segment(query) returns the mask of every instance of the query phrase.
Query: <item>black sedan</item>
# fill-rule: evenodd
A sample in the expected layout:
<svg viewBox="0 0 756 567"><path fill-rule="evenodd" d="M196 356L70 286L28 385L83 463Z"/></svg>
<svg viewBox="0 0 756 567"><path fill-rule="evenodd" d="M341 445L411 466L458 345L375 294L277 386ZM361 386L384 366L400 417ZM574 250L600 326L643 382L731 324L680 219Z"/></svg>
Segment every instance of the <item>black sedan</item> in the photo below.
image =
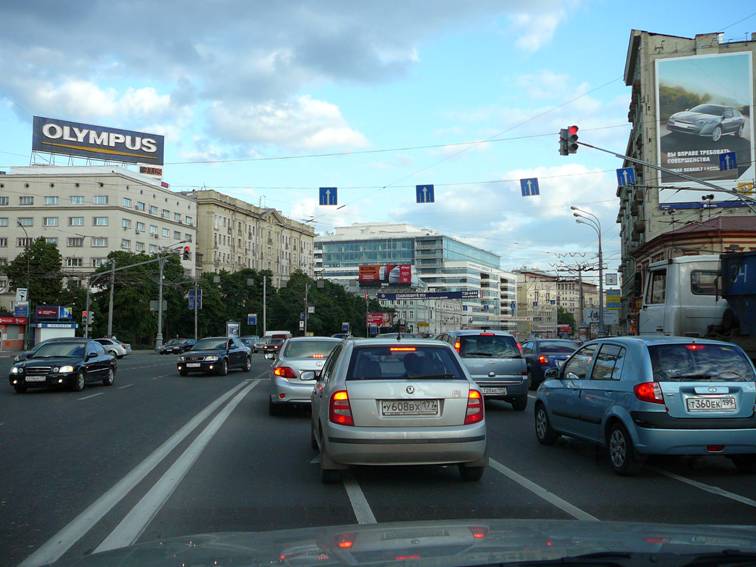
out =
<svg viewBox="0 0 756 567"><path fill-rule="evenodd" d="M544 381L544 374L547 369L552 368L559 368L559 365L571 355L579 346L576 341L564 339L533 339L523 344L521 349L526 360L530 389L537 389L540 384Z"/></svg>
<svg viewBox="0 0 756 567"><path fill-rule="evenodd" d="M28 388L53 386L68 387L77 392L82 391L87 383L98 382L108 386L113 384L117 367L116 359L104 350L101 344L93 340L81 339L71 339L43 344L33 351L28 358L13 365L9 374L9 382L18 393L24 393Z"/></svg>
<svg viewBox="0 0 756 567"><path fill-rule="evenodd" d="M227 375L230 369L236 368L247 372L251 370L252 363L249 349L236 337L209 337L198 340L193 347L178 357L177 364L177 371L182 376L187 376L190 372L213 373L223 376Z"/></svg>
<svg viewBox="0 0 756 567"><path fill-rule="evenodd" d="M177 338L170 340L161 346L159 350L159 354L179 354L185 352L191 348L197 342L193 339Z"/></svg>

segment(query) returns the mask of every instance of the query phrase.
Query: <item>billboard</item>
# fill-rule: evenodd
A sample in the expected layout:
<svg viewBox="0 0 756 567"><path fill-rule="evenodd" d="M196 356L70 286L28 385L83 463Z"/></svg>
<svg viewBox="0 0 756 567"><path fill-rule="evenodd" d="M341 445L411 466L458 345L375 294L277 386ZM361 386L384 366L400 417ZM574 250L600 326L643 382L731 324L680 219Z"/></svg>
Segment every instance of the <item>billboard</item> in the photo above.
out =
<svg viewBox="0 0 756 567"><path fill-rule="evenodd" d="M367 315L367 321L369 325L373 325L379 327L387 326L391 325L392 314L383 312L369 312Z"/></svg>
<svg viewBox="0 0 756 567"><path fill-rule="evenodd" d="M397 286L412 286L412 265L408 264L391 264L379 265L360 265L358 269L358 282L361 287L378 287L382 285Z"/></svg>
<svg viewBox="0 0 756 567"><path fill-rule="evenodd" d="M35 314L36 319L53 319L57 320L62 319L72 319L73 314L71 308L62 306L52 305L41 305L36 307Z"/></svg>
<svg viewBox="0 0 756 567"><path fill-rule="evenodd" d="M429 300L452 299L468 300L479 299L479 290L464 290L462 291L419 292L395 293L377 293L377 299L382 300L394 301L399 300ZM466 310L465 305L462 310Z"/></svg>
<svg viewBox="0 0 756 567"><path fill-rule="evenodd" d="M163 165L164 155L164 137L159 135L80 123L37 116L33 116L33 127L32 150L36 151L114 161L155 165Z"/></svg>
<svg viewBox="0 0 756 567"><path fill-rule="evenodd" d="M655 61L656 79L657 137L658 165L687 174L697 179L709 181L729 190L752 191L752 185L745 183L754 179L752 57L750 52L743 52L659 59ZM683 188L697 185L666 172L659 172L659 184L669 188L659 189L659 203L662 208L701 208L703 192ZM714 193L713 206L737 206L743 203L732 196L724 193ZM734 168L721 167L720 154L735 153ZM705 192L705 187L697 186Z"/></svg>

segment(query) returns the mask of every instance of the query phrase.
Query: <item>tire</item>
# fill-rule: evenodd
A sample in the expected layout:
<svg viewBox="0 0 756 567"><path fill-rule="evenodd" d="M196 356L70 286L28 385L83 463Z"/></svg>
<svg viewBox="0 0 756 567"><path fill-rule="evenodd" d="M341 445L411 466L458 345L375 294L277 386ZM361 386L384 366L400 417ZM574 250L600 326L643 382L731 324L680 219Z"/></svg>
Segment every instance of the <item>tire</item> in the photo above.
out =
<svg viewBox="0 0 756 567"><path fill-rule="evenodd" d="M528 402L528 398L527 393L526 395L512 399L510 402L514 410L519 412L524 411L527 407Z"/></svg>
<svg viewBox="0 0 756 567"><path fill-rule="evenodd" d="M722 131L721 126L717 126L712 132L711 138L712 137L712 142L717 142L721 139L722 133Z"/></svg>
<svg viewBox="0 0 756 567"><path fill-rule="evenodd" d="M245 362L245 363L242 369L245 372L250 372L252 367L251 357L247 356Z"/></svg>
<svg viewBox="0 0 756 567"><path fill-rule="evenodd" d="M270 399L269 402L268 412L270 416L280 416L282 413L283 408L278 405L280 404L273 403Z"/></svg>
<svg viewBox="0 0 756 567"><path fill-rule="evenodd" d="M607 445L609 452L609 461L615 473L624 476L632 476L638 473L642 466L642 461L637 455L631 438L624 426L619 423L615 423L610 427L607 439Z"/></svg>
<svg viewBox="0 0 756 567"><path fill-rule="evenodd" d="M18 394L22 394L26 392L27 391L27 387L24 385L15 385L14 388L16 393Z"/></svg>
<svg viewBox="0 0 756 567"><path fill-rule="evenodd" d="M735 132L735 136L740 139L743 135L745 126L743 123Z"/></svg>
<svg viewBox="0 0 756 567"><path fill-rule="evenodd" d="M548 415L543 404L540 403L536 405L535 412L535 427L536 437L539 443L543 445L553 445L559 437L559 433L551 427Z"/></svg>
<svg viewBox="0 0 756 567"><path fill-rule="evenodd" d="M485 471L485 467L471 467L463 465L459 465L459 469L460 475L463 481L468 482L475 482L480 481Z"/></svg>
<svg viewBox="0 0 756 567"><path fill-rule="evenodd" d="M105 378L103 378L102 382L104 386L112 386L114 382L115 374L115 372L113 368L109 368L107 374Z"/></svg>
<svg viewBox="0 0 756 567"><path fill-rule="evenodd" d="M81 369L77 374L72 385L72 390L76 392L81 392L85 387L86 383L86 379L83 371Z"/></svg>
<svg viewBox="0 0 756 567"><path fill-rule="evenodd" d="M227 376L228 374L229 366L228 361L227 359L223 359L223 360L220 367L217 373L221 376Z"/></svg>
<svg viewBox="0 0 756 567"><path fill-rule="evenodd" d="M732 455L731 458L732 462L740 473L756 473L756 455L750 454L745 454L743 455Z"/></svg>
<svg viewBox="0 0 756 567"><path fill-rule="evenodd" d="M180 376L184 377L188 376L188 371L186 370L180 370L179 373Z"/></svg>

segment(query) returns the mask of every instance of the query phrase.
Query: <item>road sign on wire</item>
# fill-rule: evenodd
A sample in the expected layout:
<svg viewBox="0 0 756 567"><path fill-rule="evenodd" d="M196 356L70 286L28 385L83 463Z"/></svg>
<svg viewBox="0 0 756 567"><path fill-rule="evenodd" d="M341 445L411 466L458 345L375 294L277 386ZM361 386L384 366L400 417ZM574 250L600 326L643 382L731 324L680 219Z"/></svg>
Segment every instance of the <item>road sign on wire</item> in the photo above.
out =
<svg viewBox="0 0 756 567"><path fill-rule="evenodd" d="M324 206L334 206L338 204L337 199L337 187L319 187L319 205Z"/></svg>
<svg viewBox="0 0 756 567"><path fill-rule="evenodd" d="M520 179L521 191L523 197L539 195L540 194L539 187L538 178L523 178L525 179Z"/></svg>
<svg viewBox="0 0 756 567"><path fill-rule="evenodd" d="M250 326L256 326L257 324L257 315L256 313L252 313L247 315L247 325Z"/></svg>
<svg viewBox="0 0 756 567"><path fill-rule="evenodd" d="M618 185L622 187L636 184L636 178L635 171L634 167L627 167L625 168L619 168L616 170Z"/></svg>
<svg viewBox="0 0 756 567"><path fill-rule="evenodd" d="M737 164L736 153L731 151L732 152L726 152L719 154L720 170L724 171L726 170L737 169Z"/></svg>
<svg viewBox="0 0 756 567"><path fill-rule="evenodd" d="M435 202L434 193L434 185L430 184L426 185L416 185L416 203L431 203Z"/></svg>

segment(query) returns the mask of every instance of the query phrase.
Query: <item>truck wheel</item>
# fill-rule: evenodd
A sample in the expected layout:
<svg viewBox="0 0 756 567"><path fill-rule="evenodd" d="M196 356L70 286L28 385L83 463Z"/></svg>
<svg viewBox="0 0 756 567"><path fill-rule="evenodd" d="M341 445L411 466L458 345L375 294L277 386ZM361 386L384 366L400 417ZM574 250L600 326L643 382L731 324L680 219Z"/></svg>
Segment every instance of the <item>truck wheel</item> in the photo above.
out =
<svg viewBox="0 0 756 567"><path fill-rule="evenodd" d="M739 327L739 322L737 317L732 309L729 308L725 310L722 319L722 325L723 334L728 335L732 333Z"/></svg>

